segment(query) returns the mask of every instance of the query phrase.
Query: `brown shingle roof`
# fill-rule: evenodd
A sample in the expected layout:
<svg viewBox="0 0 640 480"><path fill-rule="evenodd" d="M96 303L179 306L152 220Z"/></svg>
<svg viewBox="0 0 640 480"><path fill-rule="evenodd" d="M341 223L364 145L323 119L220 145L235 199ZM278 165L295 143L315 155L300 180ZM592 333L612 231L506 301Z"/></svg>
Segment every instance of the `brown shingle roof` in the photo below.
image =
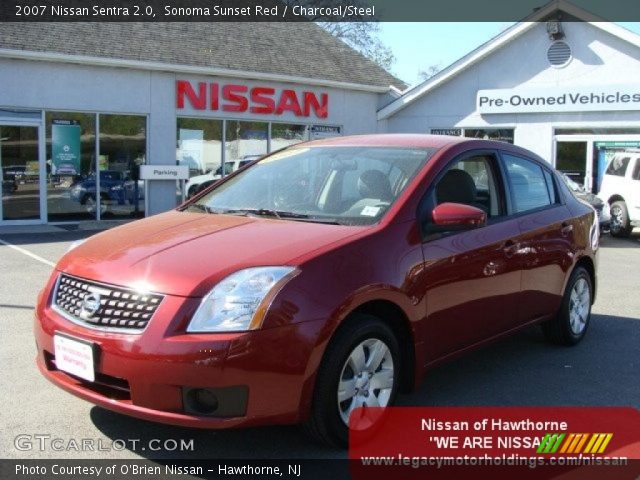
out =
<svg viewBox="0 0 640 480"><path fill-rule="evenodd" d="M91 23L87 22L53 23L8 23L0 23L0 48L141 61L278 74L382 87L394 86L404 88L403 82L312 22L236 23L187 23Z"/></svg>

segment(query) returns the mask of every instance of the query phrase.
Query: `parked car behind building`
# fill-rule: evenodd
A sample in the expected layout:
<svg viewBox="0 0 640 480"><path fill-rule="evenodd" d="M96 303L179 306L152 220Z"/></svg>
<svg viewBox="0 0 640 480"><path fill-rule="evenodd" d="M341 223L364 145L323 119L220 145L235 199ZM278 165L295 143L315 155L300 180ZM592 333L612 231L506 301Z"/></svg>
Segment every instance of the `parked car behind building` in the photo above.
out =
<svg viewBox="0 0 640 480"><path fill-rule="evenodd" d="M186 185L187 198L189 198L221 178L222 178L222 165L215 170L203 175L194 176L190 178ZM263 155L246 155L239 159L225 162L224 171L224 175L228 175L261 157Z"/></svg>
<svg viewBox="0 0 640 480"><path fill-rule="evenodd" d="M593 207L597 213L601 232L609 231L610 219L611 221L609 204L605 202L598 196L585 190L583 186L572 180L569 176L564 173L560 173L562 178L577 198L585 201Z"/></svg>

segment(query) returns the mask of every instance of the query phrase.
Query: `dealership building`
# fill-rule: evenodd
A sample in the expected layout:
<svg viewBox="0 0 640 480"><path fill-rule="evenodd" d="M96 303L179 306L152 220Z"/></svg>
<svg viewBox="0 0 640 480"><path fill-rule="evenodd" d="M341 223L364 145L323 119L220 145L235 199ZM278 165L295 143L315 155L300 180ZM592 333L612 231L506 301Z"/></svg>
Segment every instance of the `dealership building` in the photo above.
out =
<svg viewBox="0 0 640 480"><path fill-rule="evenodd" d="M378 108L398 95L405 84L313 23L2 23L0 29L0 161L3 171L0 225L124 219L173 209L183 196L181 175L192 176L218 170L223 175L244 160L305 140L331 136L376 132Z"/></svg>
<svg viewBox="0 0 640 480"><path fill-rule="evenodd" d="M173 208L185 195L183 178L210 173L224 175L255 156L310 139L364 133L431 133L495 139L515 143L533 151L593 191L597 191L604 163L614 151L640 146L640 37L616 25L596 18L564 1L553 1L424 82L405 91L406 85L312 23L4 23L0 25L0 159L3 173L0 225L116 220L158 213Z"/></svg>

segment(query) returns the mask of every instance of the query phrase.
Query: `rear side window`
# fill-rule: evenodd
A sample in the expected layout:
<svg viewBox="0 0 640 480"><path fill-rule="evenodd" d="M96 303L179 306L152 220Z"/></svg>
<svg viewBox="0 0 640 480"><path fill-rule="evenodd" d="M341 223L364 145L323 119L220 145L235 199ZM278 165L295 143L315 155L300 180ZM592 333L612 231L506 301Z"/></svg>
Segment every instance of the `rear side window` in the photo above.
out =
<svg viewBox="0 0 640 480"><path fill-rule="evenodd" d="M640 159L636 159L635 166L632 177L635 180L640 180Z"/></svg>
<svg viewBox="0 0 640 480"><path fill-rule="evenodd" d="M605 173L609 175L624 177L626 173L627 168L630 161L630 157L624 157L622 158L618 157L614 157L610 163Z"/></svg>
<svg viewBox="0 0 640 480"><path fill-rule="evenodd" d="M551 205L556 202L554 185L550 177L543 168L534 162L508 154L503 154L504 161L509 182L511 189L511 197L515 214L546 207ZM547 183L551 180L551 184Z"/></svg>

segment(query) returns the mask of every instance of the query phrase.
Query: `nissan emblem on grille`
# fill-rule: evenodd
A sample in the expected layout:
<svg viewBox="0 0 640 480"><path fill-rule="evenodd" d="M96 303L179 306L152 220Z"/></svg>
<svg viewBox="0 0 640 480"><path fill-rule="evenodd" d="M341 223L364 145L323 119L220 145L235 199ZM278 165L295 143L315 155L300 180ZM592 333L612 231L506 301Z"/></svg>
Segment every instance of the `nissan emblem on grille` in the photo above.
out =
<svg viewBox="0 0 640 480"><path fill-rule="evenodd" d="M89 317L93 316L99 309L101 304L100 303L101 297L99 293L92 292L85 296L81 306L81 311L80 315L82 318Z"/></svg>
<svg viewBox="0 0 640 480"><path fill-rule="evenodd" d="M161 302L163 296L155 293L141 292L131 289L78 278L62 273L58 279L52 308L69 320L88 327L109 330L116 330L131 333L139 333L145 328Z"/></svg>

